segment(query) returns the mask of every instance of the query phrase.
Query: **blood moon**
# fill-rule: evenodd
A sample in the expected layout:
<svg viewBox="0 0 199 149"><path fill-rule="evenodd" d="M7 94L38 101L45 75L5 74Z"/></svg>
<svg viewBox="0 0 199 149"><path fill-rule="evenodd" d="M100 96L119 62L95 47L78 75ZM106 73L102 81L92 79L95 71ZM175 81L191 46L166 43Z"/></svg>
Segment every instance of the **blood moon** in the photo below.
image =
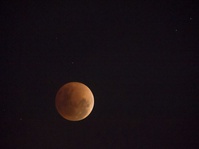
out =
<svg viewBox="0 0 199 149"><path fill-rule="evenodd" d="M56 95L55 101L55 105L58 112L62 117L68 120L73 121L78 121L83 119L87 117L91 112L93 108L94 104L94 97L91 91L87 86L82 83L78 82L71 82L62 86L58 91Z"/></svg>

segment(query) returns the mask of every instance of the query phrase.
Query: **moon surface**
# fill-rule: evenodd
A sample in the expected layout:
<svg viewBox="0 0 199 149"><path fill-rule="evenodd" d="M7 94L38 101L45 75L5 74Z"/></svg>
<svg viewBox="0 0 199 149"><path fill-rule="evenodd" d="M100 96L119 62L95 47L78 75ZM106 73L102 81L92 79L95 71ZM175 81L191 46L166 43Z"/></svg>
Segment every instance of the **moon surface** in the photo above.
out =
<svg viewBox="0 0 199 149"><path fill-rule="evenodd" d="M56 95L55 101L55 105L58 112L63 118L72 121L79 121L87 117L91 112L93 108L94 104L94 97L91 91L87 86L82 83L78 82L71 82L62 86L58 91Z"/></svg>

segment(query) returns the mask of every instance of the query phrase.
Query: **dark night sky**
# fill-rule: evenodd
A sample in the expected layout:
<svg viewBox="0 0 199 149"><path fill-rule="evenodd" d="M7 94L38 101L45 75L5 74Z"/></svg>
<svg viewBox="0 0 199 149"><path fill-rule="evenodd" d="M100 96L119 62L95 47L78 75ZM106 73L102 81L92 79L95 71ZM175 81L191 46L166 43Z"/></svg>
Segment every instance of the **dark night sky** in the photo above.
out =
<svg viewBox="0 0 199 149"><path fill-rule="evenodd" d="M18 149L29 148L33 149L82 148L101 148L168 149L195 149L199 147L198 139L199 125L198 121L199 113L199 85L198 40L198 19L196 4L190 0L168 0L156 2L148 1L139 1L89 2L83 3L71 1L47 2L33 2L22 1L10 2L5 0L1 2L1 55L1 118L1 135L0 148L13 148ZM69 81L78 81L87 85L93 92L95 99L95 104L92 113L84 120L77 122L72 122L65 120L57 113L54 103L56 93L61 86Z"/></svg>

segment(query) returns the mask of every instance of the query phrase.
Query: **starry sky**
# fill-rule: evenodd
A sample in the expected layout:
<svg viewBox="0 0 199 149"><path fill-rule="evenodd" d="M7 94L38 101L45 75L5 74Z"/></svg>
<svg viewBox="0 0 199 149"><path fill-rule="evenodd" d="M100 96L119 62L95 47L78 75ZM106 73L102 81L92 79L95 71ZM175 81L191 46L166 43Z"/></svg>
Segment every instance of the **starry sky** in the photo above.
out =
<svg viewBox="0 0 199 149"><path fill-rule="evenodd" d="M187 149L194 149L198 147L199 90L199 68L198 35L199 35L196 3L191 0L165 0L157 2L149 1L102 1L98 2L88 1L83 2L69 1L39 2L41 1L1 1L0 11L1 23L1 85L1 139L0 148L13 148L17 149L28 148L34 149L81 148L101 148L168 149L176 148ZM93 92L95 99L95 104L92 113L84 120L77 122L71 122L63 119L57 112L55 108L55 96L59 88L64 84L72 81L77 81L86 84Z"/></svg>

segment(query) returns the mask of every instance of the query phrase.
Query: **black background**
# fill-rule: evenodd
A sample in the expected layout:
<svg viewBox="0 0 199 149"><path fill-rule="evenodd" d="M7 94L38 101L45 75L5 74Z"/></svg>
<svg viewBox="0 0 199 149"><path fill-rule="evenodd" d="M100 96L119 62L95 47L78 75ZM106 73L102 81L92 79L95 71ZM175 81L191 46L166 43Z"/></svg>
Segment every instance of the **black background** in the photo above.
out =
<svg viewBox="0 0 199 149"><path fill-rule="evenodd" d="M67 0L57 2L1 1L1 85L1 148L14 148L18 149L27 148L37 149L78 148L125 148L170 149L174 148L189 149L198 148L198 124L199 109L198 48L198 25L196 4L189 0L171 0L155 2L151 1L140 1L76 2ZM92 113L84 120L77 122L72 122L65 120L57 113L54 103L56 93L61 86L69 81L78 81L87 85L93 92L95 99L95 104Z"/></svg>

